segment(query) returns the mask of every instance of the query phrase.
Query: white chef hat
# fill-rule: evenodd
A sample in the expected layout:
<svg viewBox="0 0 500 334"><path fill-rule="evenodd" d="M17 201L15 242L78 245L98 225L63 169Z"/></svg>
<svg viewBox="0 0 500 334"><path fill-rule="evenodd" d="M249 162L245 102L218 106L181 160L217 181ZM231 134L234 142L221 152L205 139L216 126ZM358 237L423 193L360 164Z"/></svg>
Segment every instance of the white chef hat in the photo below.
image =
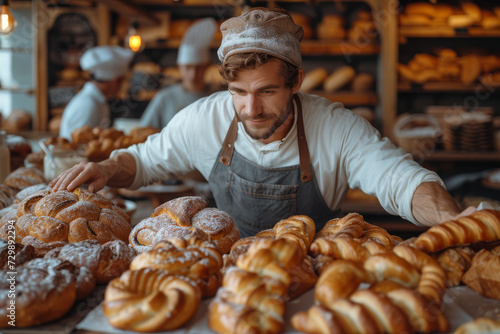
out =
<svg viewBox="0 0 500 334"><path fill-rule="evenodd" d="M109 81L124 75L128 69L131 60L134 54L131 50L118 46L98 46L89 49L80 57L80 65L82 69L88 71L96 80L103 81Z"/></svg>
<svg viewBox="0 0 500 334"><path fill-rule="evenodd" d="M182 65L194 65L207 64L211 62L210 53L210 45L213 39L217 26L215 19L211 18L205 18L193 24L184 35L183 39L178 51L177 64Z"/></svg>

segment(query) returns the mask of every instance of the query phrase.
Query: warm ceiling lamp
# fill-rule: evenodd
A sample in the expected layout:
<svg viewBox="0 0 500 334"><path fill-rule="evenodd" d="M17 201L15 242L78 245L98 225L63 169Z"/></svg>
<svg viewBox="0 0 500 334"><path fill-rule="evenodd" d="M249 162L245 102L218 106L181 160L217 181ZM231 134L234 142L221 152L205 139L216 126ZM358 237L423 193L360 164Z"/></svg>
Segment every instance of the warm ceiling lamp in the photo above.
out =
<svg viewBox="0 0 500 334"><path fill-rule="evenodd" d="M14 17L9 7L9 0L0 0L0 34L9 34L16 28L17 24L17 22Z"/></svg>
<svg viewBox="0 0 500 334"><path fill-rule="evenodd" d="M126 43L130 49L134 52L138 52L143 48L141 36L137 33L136 29L138 28L138 24L136 22L131 25L131 26L129 30L129 33L126 39Z"/></svg>

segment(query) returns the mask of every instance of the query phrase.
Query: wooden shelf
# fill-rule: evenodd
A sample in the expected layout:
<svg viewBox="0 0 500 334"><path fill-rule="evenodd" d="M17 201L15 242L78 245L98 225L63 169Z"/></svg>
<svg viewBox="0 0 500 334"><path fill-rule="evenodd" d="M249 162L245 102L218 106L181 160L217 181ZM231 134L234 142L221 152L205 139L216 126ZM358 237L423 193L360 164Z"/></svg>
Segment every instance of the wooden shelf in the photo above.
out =
<svg viewBox="0 0 500 334"><path fill-rule="evenodd" d="M328 99L334 102L340 102L347 106L356 106L361 105L374 106L378 103L378 98L374 92L359 93L350 91L340 91L332 93L328 93L323 91L311 91L310 94L318 95Z"/></svg>
<svg viewBox="0 0 500 334"><path fill-rule="evenodd" d="M500 161L500 151L486 151L482 152L474 151L437 151L433 153L425 156L425 161Z"/></svg>
<svg viewBox="0 0 500 334"><path fill-rule="evenodd" d="M399 28L400 37L405 38L461 38L482 37L486 38L493 37L500 37L500 29L485 29L481 27L472 27L461 29L457 29L447 26L413 26L409 27L401 26Z"/></svg>
<svg viewBox="0 0 500 334"><path fill-rule="evenodd" d="M16 88L0 87L0 91L7 91L13 93L19 93L30 94L34 94L35 92L36 91L32 88Z"/></svg>
<svg viewBox="0 0 500 334"><path fill-rule="evenodd" d="M302 55L347 55L351 56L360 55L378 55L380 51L380 46L376 44L370 45L359 46L344 40L328 40L323 41L317 40L304 40L301 44L301 51ZM180 47L182 40L178 38L174 39L169 39L163 42L147 43L146 47L150 49L158 48L159 49L177 49ZM213 49L218 49L221 43L221 39L216 39L209 45Z"/></svg>
<svg viewBox="0 0 500 334"><path fill-rule="evenodd" d="M347 55L351 56L356 55L378 55L380 51L380 46L377 44L364 45L362 46L351 43L345 40L305 40L301 42L301 51L302 55Z"/></svg>
<svg viewBox="0 0 500 334"><path fill-rule="evenodd" d="M417 93L428 92L456 92L473 93L477 91L478 89L482 90L486 89L481 83L477 82L469 84L465 84L460 82L429 82L422 84L417 84L409 82L398 82L398 91L401 92Z"/></svg>

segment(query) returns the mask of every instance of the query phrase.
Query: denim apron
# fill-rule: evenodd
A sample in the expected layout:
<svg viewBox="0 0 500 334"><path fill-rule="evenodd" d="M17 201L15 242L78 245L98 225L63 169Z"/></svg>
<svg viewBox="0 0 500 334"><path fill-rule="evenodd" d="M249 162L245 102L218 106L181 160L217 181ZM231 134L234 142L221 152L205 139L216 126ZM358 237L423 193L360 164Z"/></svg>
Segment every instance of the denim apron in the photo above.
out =
<svg viewBox="0 0 500 334"><path fill-rule="evenodd" d="M280 220L295 215L307 215L315 221L317 232L329 220L335 217L338 211L332 211L326 204L319 190L310 161L310 157L305 135L300 97L294 96L298 111L297 125L300 165L276 168L266 168L258 165L239 154L234 149L234 144L237 136L238 124L236 117L232 121L217 160L209 177L209 184L214 196L217 207L230 215L238 227L242 238L252 236L263 230L272 228Z"/></svg>

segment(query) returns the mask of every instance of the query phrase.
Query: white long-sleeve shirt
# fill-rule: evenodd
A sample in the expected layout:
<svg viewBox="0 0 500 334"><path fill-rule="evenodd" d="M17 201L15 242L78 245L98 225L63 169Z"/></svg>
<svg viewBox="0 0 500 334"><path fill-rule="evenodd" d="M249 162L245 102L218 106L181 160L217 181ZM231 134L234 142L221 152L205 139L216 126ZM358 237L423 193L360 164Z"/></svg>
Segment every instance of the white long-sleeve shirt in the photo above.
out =
<svg viewBox="0 0 500 334"><path fill-rule="evenodd" d="M422 182L437 182L444 186L443 182L435 173L423 168L411 159L411 155L396 147L388 138L381 138L380 133L361 117L343 107L342 103L334 103L322 97L299 92L302 105L305 131L312 164L320 191L325 201L333 211L339 209L349 188L359 188L366 193L375 195L387 212L398 215L419 225L411 213L411 202L415 190ZM218 92L196 102L179 112L160 133L152 136L144 143L114 152L126 151L135 157L137 172L131 188L136 188L160 180L169 173L182 174L197 169L208 180L230 124L235 114L232 98L230 92ZM240 122L234 150L249 160L263 167L274 168L299 165L296 118L291 130L283 140L265 144L248 136Z"/></svg>

